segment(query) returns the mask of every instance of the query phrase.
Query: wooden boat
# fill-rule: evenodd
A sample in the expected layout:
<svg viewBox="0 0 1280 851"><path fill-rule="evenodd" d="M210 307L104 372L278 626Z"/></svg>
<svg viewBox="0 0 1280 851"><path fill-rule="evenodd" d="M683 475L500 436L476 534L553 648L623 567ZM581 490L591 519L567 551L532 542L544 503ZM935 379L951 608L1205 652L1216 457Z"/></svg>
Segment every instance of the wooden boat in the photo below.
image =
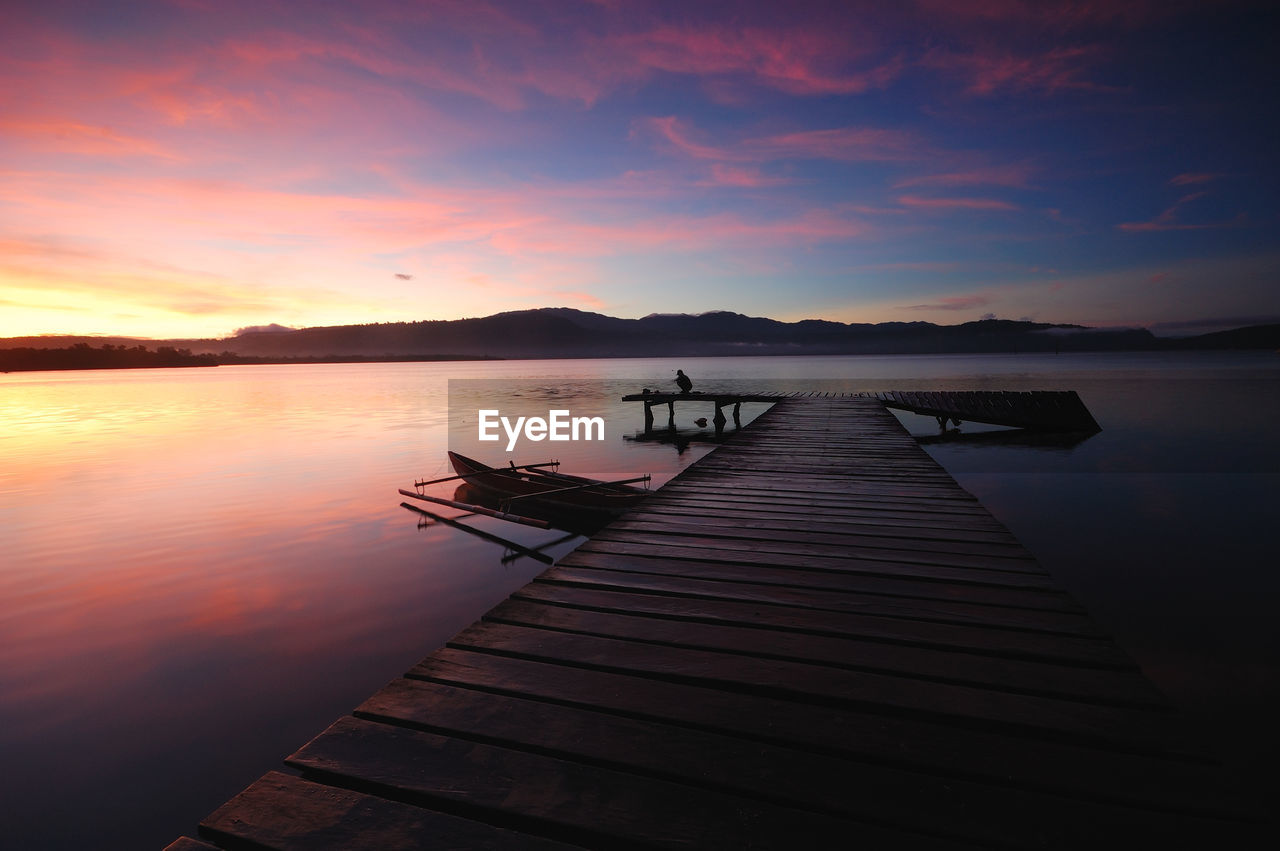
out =
<svg viewBox="0 0 1280 851"><path fill-rule="evenodd" d="M499 499L508 510L522 511L527 507L537 506L569 511L610 516L618 515L637 504L647 496L650 491L632 486L630 482L647 481L648 476L617 482L608 482L544 470L491 467L450 450L448 457L456 473L469 485L487 495Z"/></svg>

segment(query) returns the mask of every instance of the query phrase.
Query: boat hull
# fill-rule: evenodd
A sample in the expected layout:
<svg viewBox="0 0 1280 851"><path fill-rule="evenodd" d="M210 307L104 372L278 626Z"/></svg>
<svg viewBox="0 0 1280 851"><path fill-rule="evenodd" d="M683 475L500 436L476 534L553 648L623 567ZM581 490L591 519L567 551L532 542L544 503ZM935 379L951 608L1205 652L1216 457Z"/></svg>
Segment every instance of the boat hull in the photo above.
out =
<svg viewBox="0 0 1280 851"><path fill-rule="evenodd" d="M494 468L450 450L448 457L456 473L464 477L467 484L476 490L498 500L511 500L514 508L537 504L558 509L613 517L628 510L648 496L648 491L624 485L615 485L581 477L549 472Z"/></svg>

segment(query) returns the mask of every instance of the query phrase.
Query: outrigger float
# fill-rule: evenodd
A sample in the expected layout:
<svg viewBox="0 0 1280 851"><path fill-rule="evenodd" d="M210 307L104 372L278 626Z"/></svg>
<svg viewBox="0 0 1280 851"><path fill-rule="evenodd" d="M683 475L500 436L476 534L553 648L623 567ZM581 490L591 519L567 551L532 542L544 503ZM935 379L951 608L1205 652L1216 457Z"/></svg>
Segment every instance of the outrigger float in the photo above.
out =
<svg viewBox="0 0 1280 851"><path fill-rule="evenodd" d="M606 481L557 472L558 461L495 468L450 450L447 455L456 475L415 482L415 491L399 489L401 495L461 510L466 513L450 519L405 502L400 505L419 514L505 546L519 554L550 563L545 554L457 521L469 516L480 515L543 529L558 529L579 534L591 534L606 522L638 504L650 493L634 484L650 482L650 475ZM430 495L422 490L429 486L454 481L461 483L454 500Z"/></svg>

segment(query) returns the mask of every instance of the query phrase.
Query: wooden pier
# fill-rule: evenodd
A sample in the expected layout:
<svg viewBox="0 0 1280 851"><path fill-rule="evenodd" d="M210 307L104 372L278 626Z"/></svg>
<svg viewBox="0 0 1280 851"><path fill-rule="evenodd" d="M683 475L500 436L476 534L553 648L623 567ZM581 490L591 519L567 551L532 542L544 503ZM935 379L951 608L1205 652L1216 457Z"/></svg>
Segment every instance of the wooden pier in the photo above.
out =
<svg viewBox="0 0 1280 851"><path fill-rule="evenodd" d="M1036 431L1094 433L1102 429L1075 391L1037 391L891 391L857 394L878 399L887 407L935 417L940 427L945 428L948 421L957 426L965 422L978 422ZM731 405L735 424L740 426L740 407L743 402L775 402L785 399L825 397L830 398L832 394L780 393L686 393L647 392L624 396L623 401L643 401L645 432L654 430L653 406L667 405L669 423L674 427L675 403L708 402L714 406L713 421L718 434L728 421L722 410Z"/></svg>
<svg viewBox="0 0 1280 851"><path fill-rule="evenodd" d="M908 391L888 391L871 394L889 407L935 417L942 428L949 421L956 425L969 421L1040 431L1097 433L1101 428L1075 391L936 391L930 392Z"/></svg>
<svg viewBox="0 0 1280 851"><path fill-rule="evenodd" d="M635 848L959 848L1244 847L1264 825L1213 763L1190 751L1175 714L1124 654L994 518L925 453L877 398L786 399L355 709L286 760L293 773L271 772L202 821L199 840L182 838L170 849Z"/></svg>

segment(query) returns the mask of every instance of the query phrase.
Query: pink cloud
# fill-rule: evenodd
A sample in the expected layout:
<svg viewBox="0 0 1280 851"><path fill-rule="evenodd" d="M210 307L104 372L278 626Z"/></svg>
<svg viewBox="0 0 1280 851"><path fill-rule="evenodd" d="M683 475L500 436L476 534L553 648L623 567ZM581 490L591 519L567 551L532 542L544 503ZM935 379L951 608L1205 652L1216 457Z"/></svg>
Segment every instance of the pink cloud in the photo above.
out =
<svg viewBox="0 0 1280 851"><path fill-rule="evenodd" d="M607 307L607 303L596 295L588 292L559 290L551 294L554 297L566 299L573 303L594 309L603 309ZM536 294L541 295L540 291Z"/></svg>
<svg viewBox="0 0 1280 851"><path fill-rule="evenodd" d="M926 54L920 65L966 81L965 91L969 94L983 96L1007 91L1016 93L1041 92L1052 94L1070 90L1111 91L1116 89L1090 80L1087 75L1096 62L1099 52L1097 48L1085 46L1055 48L1041 54L1021 55L996 49L962 51L935 49Z"/></svg>
<svg viewBox="0 0 1280 851"><path fill-rule="evenodd" d="M763 174L759 168L730 166L720 163L712 164L710 178L699 182L699 185L750 188L759 188L786 185L794 182L784 177L774 177Z"/></svg>
<svg viewBox="0 0 1280 851"><path fill-rule="evenodd" d="M730 145L711 145L693 139L691 130L675 116L648 119L640 124L648 127L677 152L696 159L712 159L727 162L765 162L789 159L821 159L850 162L865 161L905 161L921 158L929 152L927 148L913 133L885 128L848 127L801 131L747 139Z"/></svg>
<svg viewBox="0 0 1280 851"><path fill-rule="evenodd" d="M915 5L930 18L938 17L981 25L997 24L1030 25L1061 30L1105 24L1139 25L1177 8L1179 4L1175 2L1158 3L1153 0L1132 0L1122 3L1077 2L1077 0L915 0Z"/></svg>
<svg viewBox="0 0 1280 851"><path fill-rule="evenodd" d="M750 159L740 152L726 148L703 144L689 138L689 131L682 126L682 122L675 116L649 118L642 122L655 132L680 154L699 159L734 160Z"/></svg>
<svg viewBox="0 0 1280 851"><path fill-rule="evenodd" d="M927 153L925 147L914 134L904 131L880 128L846 127L795 132L748 140L742 144L742 149L772 159L795 158L826 159L840 161L900 161L916 159Z"/></svg>
<svg viewBox="0 0 1280 851"><path fill-rule="evenodd" d="M71 120L26 117L0 119L0 134L24 140L43 153L53 152L95 156L122 157L142 156L170 160L181 160L186 158L156 141L118 132L111 127L87 124Z"/></svg>
<svg viewBox="0 0 1280 851"><path fill-rule="evenodd" d="M1033 188L1029 181L1034 169L1026 164L1009 164L1007 165L987 166L958 171L921 175L901 180L894 184L895 188L902 188L914 186L940 186L944 187L989 185L1013 188Z"/></svg>
<svg viewBox="0 0 1280 851"><path fill-rule="evenodd" d="M908 207L930 210L950 210L954 209L965 210L1009 211L1020 209L1017 205L1007 202L994 199L978 198L930 198L907 195L898 198L898 203Z"/></svg>
<svg viewBox="0 0 1280 851"><path fill-rule="evenodd" d="M902 71L901 61L865 62L869 67L849 71L850 58L866 59L865 52L850 44L848 37L818 30L709 26L700 28L663 25L644 31L612 36L601 41L602 54L616 67L629 68L632 75L643 75L655 71L701 76L744 75L765 86L798 95L853 94L884 87Z"/></svg>
<svg viewBox="0 0 1280 851"><path fill-rule="evenodd" d="M1127 222L1116 225L1117 229L1127 232L1151 232L1211 229L1230 227L1242 223L1242 218L1226 222L1200 223L1188 223L1181 220L1182 209L1188 204L1209 194L1206 190L1185 195L1153 219L1142 222Z"/></svg>

